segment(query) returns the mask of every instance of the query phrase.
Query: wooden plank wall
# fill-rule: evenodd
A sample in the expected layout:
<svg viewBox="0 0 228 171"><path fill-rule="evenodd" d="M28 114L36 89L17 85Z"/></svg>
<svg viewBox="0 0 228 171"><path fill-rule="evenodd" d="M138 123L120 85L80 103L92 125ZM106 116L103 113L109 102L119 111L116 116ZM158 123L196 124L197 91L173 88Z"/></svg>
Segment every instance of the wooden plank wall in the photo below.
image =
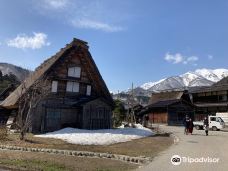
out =
<svg viewBox="0 0 228 171"><path fill-rule="evenodd" d="M83 128L86 129L107 129L111 128L111 118L112 114L111 107L108 105L99 100L95 100L85 105L83 109Z"/></svg>
<svg viewBox="0 0 228 171"><path fill-rule="evenodd" d="M152 123L167 123L168 116L167 112L152 112L154 113L150 113L149 116L149 121Z"/></svg>

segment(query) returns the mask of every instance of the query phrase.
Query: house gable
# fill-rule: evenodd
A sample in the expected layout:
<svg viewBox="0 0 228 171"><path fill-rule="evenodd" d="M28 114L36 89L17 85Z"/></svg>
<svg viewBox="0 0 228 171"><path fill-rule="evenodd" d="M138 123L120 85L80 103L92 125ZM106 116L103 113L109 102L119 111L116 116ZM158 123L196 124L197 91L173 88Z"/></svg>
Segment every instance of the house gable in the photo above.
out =
<svg viewBox="0 0 228 171"><path fill-rule="evenodd" d="M59 51L58 53L47 60L36 69L14 92L1 103L1 106L8 108L17 108L17 104L18 100L36 81L40 79L44 79L45 76L50 81L61 81L58 85L57 91L60 90L60 92L65 93L66 87L66 81L78 82L82 85L80 89L79 93L87 95L86 94L87 85L91 85L92 95L96 95L96 96L104 98L108 100L112 106L113 103L112 98L103 79L100 74L97 68L95 63L92 58L91 54L89 53L87 43L81 40L77 39L73 39L73 41L64 48ZM81 67L81 77L77 78L69 77L68 74L69 67ZM49 82L50 88L52 83ZM22 89L24 85L25 89ZM50 91L51 92L51 87Z"/></svg>

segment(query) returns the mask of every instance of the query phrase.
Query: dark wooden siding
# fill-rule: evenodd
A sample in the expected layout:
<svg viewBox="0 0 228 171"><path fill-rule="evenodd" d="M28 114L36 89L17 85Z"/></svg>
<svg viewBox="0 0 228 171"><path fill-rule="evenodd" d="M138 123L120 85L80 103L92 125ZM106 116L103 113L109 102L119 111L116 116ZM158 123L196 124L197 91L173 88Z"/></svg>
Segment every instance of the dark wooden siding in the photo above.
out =
<svg viewBox="0 0 228 171"><path fill-rule="evenodd" d="M70 107L65 104L64 100L58 99L51 99L53 100L47 99L49 100L42 101L33 112L34 116L32 128L31 126L30 131L36 133L43 132L47 132L54 131L59 129L68 127L88 129L106 129L111 128L112 123L111 122L112 111L110 106L101 100L99 99L89 102L82 106L74 107Z"/></svg>
<svg viewBox="0 0 228 171"><path fill-rule="evenodd" d="M90 102L83 107L83 128L86 129L106 129L111 128L111 121L112 111L110 106L99 100L95 100L95 101Z"/></svg>
<svg viewBox="0 0 228 171"><path fill-rule="evenodd" d="M167 123L167 119L168 115L167 112L153 112L149 114L149 121L152 123Z"/></svg>
<svg viewBox="0 0 228 171"><path fill-rule="evenodd" d="M75 53L75 54L72 52L63 57L52 67L48 73L48 79L58 81L58 92L53 94L52 92L51 96L54 97L54 96L59 97L67 97L78 96L78 97L87 95L86 94L86 89L87 85L91 85L92 87L91 96L97 96L97 91L91 80L90 76L87 72L86 67L87 66L82 64L82 63L80 54ZM79 83L79 91L78 93L66 92L66 87L67 81L74 81ZM80 78L69 77L68 74L68 68L70 67L80 67L81 69L81 74Z"/></svg>

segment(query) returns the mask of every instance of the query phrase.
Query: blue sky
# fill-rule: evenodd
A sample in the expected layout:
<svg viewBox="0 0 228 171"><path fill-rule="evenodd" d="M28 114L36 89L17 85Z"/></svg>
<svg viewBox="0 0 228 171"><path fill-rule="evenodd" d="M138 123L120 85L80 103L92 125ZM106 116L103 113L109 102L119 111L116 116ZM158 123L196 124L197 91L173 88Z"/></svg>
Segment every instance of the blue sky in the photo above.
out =
<svg viewBox="0 0 228 171"><path fill-rule="evenodd" d="M228 42L228 1L190 0L114 0L17 0L0 0L0 61L15 64L32 70L39 65L44 60L53 55L73 39L73 37L79 38L88 42L90 47L90 51L109 89L113 91L124 90L131 86L132 81L136 85L140 85L146 82L155 81L169 76L178 75L188 71L192 71L201 68L227 68Z"/></svg>

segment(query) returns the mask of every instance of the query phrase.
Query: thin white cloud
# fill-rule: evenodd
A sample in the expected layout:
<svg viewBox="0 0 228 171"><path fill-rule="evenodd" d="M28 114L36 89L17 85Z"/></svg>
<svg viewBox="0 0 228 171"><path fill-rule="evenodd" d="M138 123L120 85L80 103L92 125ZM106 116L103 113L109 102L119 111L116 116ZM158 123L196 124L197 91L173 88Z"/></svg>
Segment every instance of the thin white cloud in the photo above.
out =
<svg viewBox="0 0 228 171"><path fill-rule="evenodd" d="M72 20L72 23L74 27L79 28L91 29L100 30L107 32L116 32L124 30L122 27L114 26L110 25L106 23L96 21L85 19L81 19L77 20Z"/></svg>
<svg viewBox="0 0 228 171"><path fill-rule="evenodd" d="M67 0L43 0L43 4L42 4L44 8L51 9L62 9L66 7L67 7L69 1Z"/></svg>
<svg viewBox="0 0 228 171"><path fill-rule="evenodd" d="M13 39L7 41L7 45L10 47L13 47L21 49L29 49L27 48L34 49L39 49L43 47L44 46L49 46L50 44L51 43L47 41L47 35L43 33L35 33L34 31L33 36L30 36L30 37L25 34L23 34L17 35L17 37Z"/></svg>
<svg viewBox="0 0 228 171"><path fill-rule="evenodd" d="M191 62L195 62L199 60L200 59L196 56L189 56L191 57L187 57L186 60L187 63Z"/></svg>
<svg viewBox="0 0 228 171"><path fill-rule="evenodd" d="M194 65L194 66L198 64L195 63L200 59L196 56L192 56L188 57L181 55L183 54L178 53L174 54L166 53L165 57L163 58L168 62L169 62L173 64L188 64L190 63Z"/></svg>
<svg viewBox="0 0 228 171"><path fill-rule="evenodd" d="M67 23L75 28L82 29L98 30L105 32L119 32L127 29L118 24L123 21L124 13L119 10L115 9L110 10L110 2L106 1L94 0L93 1L87 0L43 0L37 1L33 0L33 5L37 12L42 15L52 18L57 19L63 23Z"/></svg>
<svg viewBox="0 0 228 171"><path fill-rule="evenodd" d="M212 55L208 55L208 59L211 60L214 58Z"/></svg>
<svg viewBox="0 0 228 171"><path fill-rule="evenodd" d="M174 54L174 55L167 53L166 54L164 60L165 58L165 60L174 64L177 64L183 62L184 59L182 55L178 53Z"/></svg>

